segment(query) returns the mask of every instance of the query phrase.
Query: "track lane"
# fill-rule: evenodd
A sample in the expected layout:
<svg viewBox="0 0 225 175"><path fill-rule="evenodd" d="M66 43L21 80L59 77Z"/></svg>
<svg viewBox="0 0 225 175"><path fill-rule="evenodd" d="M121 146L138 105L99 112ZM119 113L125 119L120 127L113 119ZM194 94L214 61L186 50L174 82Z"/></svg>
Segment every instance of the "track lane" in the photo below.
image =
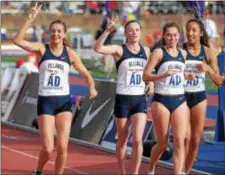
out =
<svg viewBox="0 0 225 175"><path fill-rule="evenodd" d="M37 162L38 154L40 147L39 137L37 134L17 129L7 126L2 125L1 129L2 131L2 174L31 174L31 171L35 169ZM72 143L70 143L68 149L68 162L67 162L64 174L118 174L117 162L114 154L107 153L96 149L87 147ZM56 156L56 152L54 151L52 159L46 165L44 170L44 174L54 174L54 161ZM157 174L173 174L169 170L158 167L157 166L156 171ZM147 163L143 162L140 169L140 174L146 174L147 167ZM128 173L131 168L131 160L128 158L127 163Z"/></svg>

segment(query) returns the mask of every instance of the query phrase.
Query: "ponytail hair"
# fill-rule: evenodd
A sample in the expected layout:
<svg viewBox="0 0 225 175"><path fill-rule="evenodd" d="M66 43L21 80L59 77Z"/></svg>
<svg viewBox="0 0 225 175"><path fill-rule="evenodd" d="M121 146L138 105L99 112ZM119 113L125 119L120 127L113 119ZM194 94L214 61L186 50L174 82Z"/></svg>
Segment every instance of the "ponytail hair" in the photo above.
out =
<svg viewBox="0 0 225 175"><path fill-rule="evenodd" d="M66 25L62 20L58 19L53 21L52 21L49 26L49 31L51 29L52 25L57 24L61 24L63 27L65 34L67 31L67 26ZM72 48L72 47L71 43L66 39L68 38L63 38L63 45L67 46L71 48Z"/></svg>
<svg viewBox="0 0 225 175"><path fill-rule="evenodd" d="M72 48L72 46L70 42L69 42L67 38L63 38L63 45L67 46L71 48Z"/></svg>

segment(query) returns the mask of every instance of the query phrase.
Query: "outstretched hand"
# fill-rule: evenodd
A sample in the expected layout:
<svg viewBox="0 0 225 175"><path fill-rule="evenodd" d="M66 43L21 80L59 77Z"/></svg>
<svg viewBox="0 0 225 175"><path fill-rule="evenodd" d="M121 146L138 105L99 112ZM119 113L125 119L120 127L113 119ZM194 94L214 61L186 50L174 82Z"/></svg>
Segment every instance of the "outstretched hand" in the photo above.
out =
<svg viewBox="0 0 225 175"><path fill-rule="evenodd" d="M89 99L91 99L95 98L98 94L97 90L93 87L90 87L89 92Z"/></svg>
<svg viewBox="0 0 225 175"><path fill-rule="evenodd" d="M197 70L201 72L205 72L208 71L209 67L207 64L207 63L204 62L201 64L196 65Z"/></svg>
<svg viewBox="0 0 225 175"><path fill-rule="evenodd" d="M193 72L185 72L184 75L185 79L189 80L193 80L196 79L196 74Z"/></svg>
<svg viewBox="0 0 225 175"><path fill-rule="evenodd" d="M112 32L116 30L116 26L118 19L118 15L114 14L112 14L112 15L109 19L109 21L107 25L106 30L111 33Z"/></svg>
<svg viewBox="0 0 225 175"><path fill-rule="evenodd" d="M167 76L171 76L175 74L182 72L181 71L177 69L169 69L166 73Z"/></svg>
<svg viewBox="0 0 225 175"><path fill-rule="evenodd" d="M150 97L154 95L154 83L153 82L149 82L146 86L145 91L146 94Z"/></svg>
<svg viewBox="0 0 225 175"><path fill-rule="evenodd" d="M29 13L29 19L31 20L35 20L42 6L42 4L38 6L38 4L36 1L35 6L32 7Z"/></svg>

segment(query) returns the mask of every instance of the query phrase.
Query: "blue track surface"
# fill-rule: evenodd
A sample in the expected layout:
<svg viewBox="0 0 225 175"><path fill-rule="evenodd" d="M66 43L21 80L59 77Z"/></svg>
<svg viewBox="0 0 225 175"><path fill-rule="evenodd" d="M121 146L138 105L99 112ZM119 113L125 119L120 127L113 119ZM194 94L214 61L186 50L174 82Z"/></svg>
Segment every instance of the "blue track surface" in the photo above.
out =
<svg viewBox="0 0 225 175"><path fill-rule="evenodd" d="M225 148L225 142L216 142L213 144L201 144L200 146L198 155L197 160L194 165L195 170L196 169L200 169L204 171L210 172L216 174L225 174L225 154L224 156Z"/></svg>

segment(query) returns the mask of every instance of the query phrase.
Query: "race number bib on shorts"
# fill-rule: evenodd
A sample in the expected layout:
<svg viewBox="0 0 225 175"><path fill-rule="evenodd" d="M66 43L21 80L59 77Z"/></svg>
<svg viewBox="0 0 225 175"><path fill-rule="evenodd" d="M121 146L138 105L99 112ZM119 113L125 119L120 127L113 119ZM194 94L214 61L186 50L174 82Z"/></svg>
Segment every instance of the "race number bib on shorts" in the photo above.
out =
<svg viewBox="0 0 225 175"><path fill-rule="evenodd" d="M142 78L143 72L141 71L127 71L126 78L126 85L130 87L140 87L144 86L144 81L143 83Z"/></svg>

